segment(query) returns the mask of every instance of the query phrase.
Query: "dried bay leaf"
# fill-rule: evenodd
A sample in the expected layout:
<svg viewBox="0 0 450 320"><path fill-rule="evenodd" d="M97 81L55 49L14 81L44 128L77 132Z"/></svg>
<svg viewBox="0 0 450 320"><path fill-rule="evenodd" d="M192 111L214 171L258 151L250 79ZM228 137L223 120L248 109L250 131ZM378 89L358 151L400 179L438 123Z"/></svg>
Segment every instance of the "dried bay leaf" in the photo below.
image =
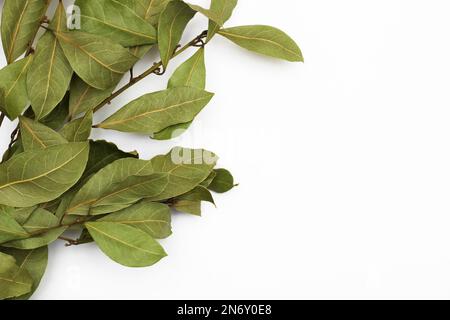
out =
<svg viewBox="0 0 450 320"><path fill-rule="evenodd" d="M14 257L20 269L26 270L31 277L33 282L30 292L25 295L19 296L14 299L17 300L24 300L29 299L38 287L41 280L45 272L47 266L48 258L48 247L46 246L38 249L28 250L23 250L13 249L9 248L3 249L4 253Z"/></svg>
<svg viewBox="0 0 450 320"><path fill-rule="evenodd" d="M32 55L12 63L0 70L0 88L3 93L0 100L0 105L9 119L14 120L22 113L29 104L29 100L26 85L27 72L33 60L33 55Z"/></svg>
<svg viewBox="0 0 450 320"><path fill-rule="evenodd" d="M63 99L53 111L48 115L39 121L43 124L52 129L57 131L60 130L65 123L68 117L69 113L69 95L68 91Z"/></svg>
<svg viewBox="0 0 450 320"><path fill-rule="evenodd" d="M297 44L284 32L274 27L262 25L251 25L249 26L242 26L219 30L218 33L240 46L251 51L268 56L295 62L303 62L303 56L301 51Z"/></svg>
<svg viewBox="0 0 450 320"><path fill-rule="evenodd" d="M170 2L169 2L159 17L158 30L158 44L163 65L166 68L181 38L188 23L194 16L196 12L187 5L184 1L175 0Z"/></svg>
<svg viewBox="0 0 450 320"><path fill-rule="evenodd" d="M136 14L133 10L126 6L121 1L113 0L78 0L74 3L80 8L81 16L81 21L82 31L104 36L126 47L143 45L156 43L156 30L151 24Z"/></svg>
<svg viewBox="0 0 450 320"><path fill-rule="evenodd" d="M234 179L232 175L228 170L224 169L215 169L214 172L215 172L215 176L211 183L209 184L208 189L209 189L217 193L224 193L229 191L237 185L234 183Z"/></svg>
<svg viewBox="0 0 450 320"><path fill-rule="evenodd" d="M68 142L65 138L58 133L52 129L38 122L25 117L20 117L19 122L21 131L21 135L23 147L25 151L30 151L38 149L44 149L52 146L64 144Z"/></svg>
<svg viewBox="0 0 450 320"><path fill-rule="evenodd" d="M117 184L122 182L131 176L148 176L154 173L151 162L133 158L124 158L113 162L100 170L91 177L80 189L75 195L67 209L67 213L78 215L89 215L90 204L101 198L105 193L105 191L110 190Z"/></svg>
<svg viewBox="0 0 450 320"><path fill-rule="evenodd" d="M113 87L105 90L100 90L93 87L85 83L82 79L78 77L74 77L70 87L69 113L71 118L72 118L82 113L93 110L94 108L108 97L109 97L114 89Z"/></svg>
<svg viewBox="0 0 450 320"><path fill-rule="evenodd" d="M63 99L69 86L72 76L73 71L60 46L57 39L51 31L46 31L46 33L39 39L35 56L27 76L27 89L35 115L37 120L41 119L50 113ZM58 6L52 22L48 27L56 32L61 32L66 31L66 16L63 4L60 2Z"/></svg>
<svg viewBox="0 0 450 320"><path fill-rule="evenodd" d="M133 101L118 111L96 127L106 129L112 129L125 132L133 132L146 134L150 135L172 125L191 121L208 103L212 98L214 94L195 88L181 87L179 88L173 88L158 92L147 94Z"/></svg>
<svg viewBox="0 0 450 320"><path fill-rule="evenodd" d="M50 212L44 209L39 208L33 212L28 220L24 223L23 227L31 236L25 239L12 241L2 244L3 247L14 248L24 250L31 250L43 247L55 241L68 227L59 227L59 219Z"/></svg>
<svg viewBox="0 0 450 320"><path fill-rule="evenodd" d="M169 207L164 204L144 200L120 211L108 215L98 220L100 222L112 222L124 224L140 229L154 238L158 239L162 239L166 238L172 234L171 227L171 215Z"/></svg>
<svg viewBox="0 0 450 320"><path fill-rule="evenodd" d="M5 0L2 12L1 29L1 34L3 47L8 64L12 63L26 51L34 37L44 16L50 1L48 0Z"/></svg>
<svg viewBox="0 0 450 320"><path fill-rule="evenodd" d="M156 263L167 255L159 243L146 233L141 230L124 224L109 222L89 222L85 224L90 234L103 252L114 261L125 266L132 267L144 267L152 265Z"/></svg>
<svg viewBox="0 0 450 320"><path fill-rule="evenodd" d="M108 39L100 36L78 31L72 31L70 32L59 32L55 33L68 60L73 69L82 80L92 87L102 90L106 90L117 85L124 73L128 71L137 62L138 58L133 55L125 48L120 45L115 43Z"/></svg>
<svg viewBox="0 0 450 320"><path fill-rule="evenodd" d="M150 198L148 200L159 201L176 197L186 193L192 190L199 185L209 176L217 161L217 156L214 154L208 151L200 149L194 149L174 148L172 151L165 155L158 156L152 159L151 162L154 172L168 173L169 182L164 191L156 197Z"/></svg>
<svg viewBox="0 0 450 320"><path fill-rule="evenodd" d="M18 297L28 293L32 290L33 280L27 270L18 266L16 262L15 258L7 254L0 252L0 299L5 299Z"/></svg>
<svg viewBox="0 0 450 320"><path fill-rule="evenodd" d="M91 133L92 124L93 120L93 115L92 111L89 111L81 118L74 120L67 124L62 128L60 132L62 136L66 139L71 142L80 142L88 140Z"/></svg>
<svg viewBox="0 0 450 320"><path fill-rule="evenodd" d="M123 0L123 4L134 10L135 13L145 20L149 22L154 25L156 25L160 14L171 0Z"/></svg>
<svg viewBox="0 0 450 320"><path fill-rule="evenodd" d="M204 201L209 202L215 205L214 199L209 190L202 186L199 186L185 194L178 197L172 200L174 208L178 211L191 214L197 215L201 216L201 202Z"/></svg>
<svg viewBox="0 0 450 320"><path fill-rule="evenodd" d="M179 67L174 73L170 79L168 84L168 88L181 87L185 86L188 87L192 87L205 90L206 84L206 68L205 63L204 48L200 48L193 56L181 65ZM167 140L175 138L181 135L189 128L193 121L177 124L168 127L152 135L151 138L157 140Z"/></svg>
<svg viewBox="0 0 450 320"><path fill-rule="evenodd" d="M15 156L6 162L0 165L0 204L16 207L28 207L53 200L61 195L76 183L81 176L85 168L88 156L89 148L88 143L66 143L68 144L59 145L40 150L24 152Z"/></svg>
<svg viewBox="0 0 450 320"><path fill-rule="evenodd" d="M218 23L212 20L209 21L208 34L206 42L209 42L214 36L220 28L225 22L229 20L237 4L238 0L211 0L211 5L210 10L216 13L219 17L220 21Z"/></svg>

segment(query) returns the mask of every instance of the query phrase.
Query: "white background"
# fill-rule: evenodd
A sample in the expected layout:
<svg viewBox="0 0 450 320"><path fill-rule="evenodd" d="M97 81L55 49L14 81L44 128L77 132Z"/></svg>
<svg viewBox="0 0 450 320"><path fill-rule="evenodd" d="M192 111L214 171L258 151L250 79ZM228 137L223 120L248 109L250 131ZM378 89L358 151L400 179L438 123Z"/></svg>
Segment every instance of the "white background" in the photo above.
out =
<svg viewBox="0 0 450 320"><path fill-rule="evenodd" d="M232 170L240 186L228 194L217 197L218 209L206 205L203 218L178 214L174 216L173 236L161 242L170 255L154 267L143 269L128 269L113 263L93 245L65 248L62 242L52 246L48 269L35 299L120 299L220 299L411 298L450 298L450 148L450 35L449 2L445 0L363 0L241 0L228 26L251 24L270 24L287 31L303 48L306 64L291 64L254 55L219 37L207 47L208 89L217 93L213 101L199 117L190 132L181 139L169 142L156 142L144 137L98 130L93 137L114 141L127 150L137 149L145 159L166 152L174 145L209 148L221 156L220 165ZM97 121L137 96L166 87L167 76L149 78L118 99ZM199 16L190 25L184 40L188 40L205 28L207 20ZM5 149L12 124L8 123L1 131L1 149ZM139 65L144 68L158 58L154 53ZM209 1L191 1L206 6ZM183 60L177 59L170 72Z"/></svg>

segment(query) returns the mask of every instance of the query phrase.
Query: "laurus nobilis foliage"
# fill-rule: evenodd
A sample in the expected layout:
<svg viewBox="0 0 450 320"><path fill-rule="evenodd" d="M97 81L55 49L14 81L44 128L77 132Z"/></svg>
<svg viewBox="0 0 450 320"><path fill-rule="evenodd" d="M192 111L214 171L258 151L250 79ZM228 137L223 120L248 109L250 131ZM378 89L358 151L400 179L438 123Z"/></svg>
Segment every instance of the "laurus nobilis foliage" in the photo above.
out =
<svg viewBox="0 0 450 320"><path fill-rule="evenodd" d="M4 0L1 21L1 37L7 64L0 72L0 126L6 117L18 124L0 164L0 299L28 299L37 288L46 268L48 256L48 245L59 239L73 245L95 242L108 257L124 266L141 267L153 265L167 255L158 241L171 235L171 210L200 215L202 202L215 203L211 192L224 193L236 186L229 170L216 168L217 156L208 151L178 148L149 160L139 159L138 154L123 151L111 142L90 140L92 128L146 135L158 140L168 140L187 130L198 114L207 106L214 94L206 90L205 46L216 36L221 35L242 47L260 54L290 61L304 61L300 49L290 37L278 29L263 25L224 27L237 5L238 0L211 0L211 8L204 8L179 0L78 0L73 3L79 10L79 17L67 11L62 1L40 0ZM190 48L192 52L174 72L165 90L146 94L128 103L109 117L98 123L93 123L93 114L146 76L163 74L173 58L187 52ZM183 46L178 45L187 26L197 13L208 18L207 30ZM161 61L150 65L146 72L134 76L133 66L152 48L160 52ZM73 239L63 236L68 229L80 231L79 238ZM120 81L128 72L131 76L129 82L118 88Z"/></svg>

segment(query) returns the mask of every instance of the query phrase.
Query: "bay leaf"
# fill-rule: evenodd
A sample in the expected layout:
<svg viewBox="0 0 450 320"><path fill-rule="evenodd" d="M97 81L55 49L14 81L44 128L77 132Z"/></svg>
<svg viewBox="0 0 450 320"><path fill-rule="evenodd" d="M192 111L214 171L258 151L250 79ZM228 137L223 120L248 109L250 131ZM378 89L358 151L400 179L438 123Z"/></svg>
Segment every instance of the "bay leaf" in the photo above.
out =
<svg viewBox="0 0 450 320"><path fill-rule="evenodd" d="M177 68L177 69L169 80L168 88L181 87L185 86L188 87L193 87L204 90L206 85L206 68L205 63L204 48L200 48L193 56ZM157 140L169 140L179 136L186 132L192 123L192 121L176 124L168 127L152 135L151 138Z"/></svg>
<svg viewBox="0 0 450 320"><path fill-rule="evenodd" d="M88 162L83 177L88 177L97 172L101 169L117 160L124 158L138 158L138 154L135 152L125 152L121 150L113 143L103 140L97 140L95 141L90 141L90 148Z"/></svg>
<svg viewBox="0 0 450 320"><path fill-rule="evenodd" d="M94 174L80 189L75 195L67 209L67 213L78 215L85 215L89 214L90 206L91 203L102 197L106 191L112 189L117 184L122 182L130 176L148 176L154 173L151 162L133 158L125 158L114 161Z"/></svg>
<svg viewBox="0 0 450 320"><path fill-rule="evenodd" d="M71 142L80 142L88 140L91 133L92 124L93 120L93 115L92 111L89 111L81 118L74 120L67 124L62 128L60 132L62 136L66 139Z"/></svg>
<svg viewBox="0 0 450 320"><path fill-rule="evenodd" d="M166 238L172 234L171 227L171 213L169 207L164 204L143 200L125 209L105 216L97 221L102 222L112 222L124 224L140 229L154 238L158 239L162 239Z"/></svg>
<svg viewBox="0 0 450 320"><path fill-rule="evenodd" d="M9 214L13 219L21 225L22 225L28 220L31 215L37 208L37 206L31 206L33 207L21 208L13 208L11 212Z"/></svg>
<svg viewBox="0 0 450 320"><path fill-rule="evenodd" d="M124 132L136 132L150 135L172 125L191 121L208 103L212 98L214 94L195 88L181 87L179 88L173 88L158 92L147 94L131 102L96 127L106 129L112 129Z"/></svg>
<svg viewBox="0 0 450 320"><path fill-rule="evenodd" d="M24 250L30 250L43 247L55 241L68 227L59 227L59 219L50 212L44 209L38 208L31 215L22 227L30 234L33 234L25 239L10 241L1 245L8 248L14 248Z"/></svg>
<svg viewBox="0 0 450 320"><path fill-rule="evenodd" d="M149 200L158 201L164 200L176 197L186 193L192 190L199 185L209 176L217 161L217 157L214 153L200 149L196 149L174 148L172 151L165 155L157 156L151 160L154 172L168 173L169 183L163 192L156 197L149 198Z"/></svg>
<svg viewBox="0 0 450 320"><path fill-rule="evenodd" d="M168 183L168 175L165 173L157 173L146 176L131 176L103 191L100 197L95 199L93 197L90 202L82 204L86 207L87 205L89 208L88 215L100 215L115 212L128 207L142 199L147 198L155 197L160 194L166 187ZM76 209L80 211L80 207Z"/></svg>
<svg viewBox="0 0 450 320"><path fill-rule="evenodd" d="M46 269L48 261L48 247L45 246L41 248L32 250L4 249L4 253L14 257L19 268L20 269L26 270L31 277L33 282L30 292L24 295L15 298L15 300L28 300L37 289Z"/></svg>
<svg viewBox="0 0 450 320"><path fill-rule="evenodd" d="M177 45L181 39L185 29L190 20L193 18L196 12L192 9L187 4L182 1L175 0L168 3L164 10L162 12L159 18L158 29L158 44L162 61L165 68L172 57Z"/></svg>
<svg viewBox="0 0 450 320"><path fill-rule="evenodd" d="M3 92L0 102L3 110L10 120L16 119L25 109L29 104L29 100L26 85L27 72L33 60L33 55L30 56L12 63L0 70L0 87Z"/></svg>
<svg viewBox="0 0 450 320"><path fill-rule="evenodd" d="M192 190L187 193L177 197L173 201L173 207L178 211L191 214L197 215L201 216L201 202L204 201L209 202L215 205L214 199L209 190L202 186L198 186Z"/></svg>
<svg viewBox="0 0 450 320"><path fill-rule="evenodd" d="M206 9L198 5L187 3L188 6L195 11L200 13L207 17L208 19L213 21L221 26L223 25L223 22L221 16L216 12L212 10L208 9Z"/></svg>
<svg viewBox="0 0 450 320"><path fill-rule="evenodd" d="M215 172L215 176L208 188L209 189L217 193L224 193L229 191L237 185L234 183L234 179L232 175L228 170L224 169L215 169L214 172Z"/></svg>
<svg viewBox="0 0 450 320"><path fill-rule="evenodd" d="M66 92L66 94L62 101L59 103L57 107L53 109L51 113L39 121L40 122L50 128L54 130L59 131L65 123L67 119L69 116L69 92Z"/></svg>
<svg viewBox="0 0 450 320"><path fill-rule="evenodd" d="M220 20L218 24L216 21L210 19L208 29L208 34L206 42L209 42L214 36L220 28L225 22L229 20L237 4L238 0L211 0L210 11L214 12L218 15Z"/></svg>
<svg viewBox="0 0 450 320"><path fill-rule="evenodd" d="M156 30L151 24L136 14L133 10L126 6L121 1L113 0L78 0L74 3L80 8L81 16L81 21L82 31L99 35L104 36L126 47L143 45L156 43Z"/></svg>
<svg viewBox="0 0 450 320"><path fill-rule="evenodd" d="M37 121L41 119L50 113L63 99L69 86L72 76L73 71L60 46L57 39L51 31L46 31L44 35L39 39L34 59L27 76L27 89ZM59 2L54 18L49 27L56 32L61 32L66 31L66 23L67 19L62 2Z"/></svg>
<svg viewBox="0 0 450 320"><path fill-rule="evenodd" d="M141 230L127 225L110 222L87 222L86 227L98 246L106 255L119 264L130 267L144 267L153 265L167 255L164 250L157 241Z"/></svg>
<svg viewBox="0 0 450 320"><path fill-rule="evenodd" d="M212 171L210 175L201 183L202 186L207 188L211 183L215 177L216 175L215 171Z"/></svg>
<svg viewBox="0 0 450 320"><path fill-rule="evenodd" d="M7 212L0 212L0 243L4 243L13 240L19 239L23 239L29 237L29 236L25 229Z"/></svg>
<svg viewBox="0 0 450 320"><path fill-rule="evenodd" d="M1 23L1 34L3 47L8 64L12 63L26 51L38 30L45 13L50 2L49 0L4 0Z"/></svg>
<svg viewBox="0 0 450 320"><path fill-rule="evenodd" d="M87 112L92 110L103 101L110 96L114 89L113 87L105 90L100 90L90 86L84 82L80 77L74 77L70 87L69 113L71 118L72 118L82 113Z"/></svg>
<svg viewBox="0 0 450 320"><path fill-rule="evenodd" d="M206 77L205 54L205 48L200 48L193 56L178 67L172 76L169 80L168 84L168 88L183 87L192 87L204 90L206 85Z"/></svg>
<svg viewBox="0 0 450 320"><path fill-rule="evenodd" d="M0 299L5 299L17 297L21 296L30 292L32 289L33 280L29 273L23 268L17 266L15 258L9 255L0 252Z"/></svg>
<svg viewBox="0 0 450 320"><path fill-rule="evenodd" d="M52 129L38 122L25 117L20 117L19 120L22 141L23 147L25 151L30 151L38 149L44 149L52 146L64 144L68 142L65 138L58 133Z"/></svg>
<svg viewBox="0 0 450 320"><path fill-rule="evenodd" d="M59 145L40 150L24 152L15 156L6 162L0 165L0 204L16 207L28 207L53 200L61 195L76 183L81 176L85 168L88 156L89 147L88 143L66 143L68 144Z"/></svg>
<svg viewBox="0 0 450 320"><path fill-rule="evenodd" d="M78 31L73 31L69 32L59 32L55 33L68 60L73 69L82 80L92 87L102 90L106 90L117 85L124 73L130 70L133 65L137 62L138 58L133 55L125 48L120 45L115 43L108 39L100 36Z"/></svg>
<svg viewBox="0 0 450 320"><path fill-rule="evenodd" d="M282 31L274 27L262 25L251 25L249 26L242 26L219 30L218 33L240 46L251 51L268 56L295 62L303 62L303 58L301 50L292 38Z"/></svg>

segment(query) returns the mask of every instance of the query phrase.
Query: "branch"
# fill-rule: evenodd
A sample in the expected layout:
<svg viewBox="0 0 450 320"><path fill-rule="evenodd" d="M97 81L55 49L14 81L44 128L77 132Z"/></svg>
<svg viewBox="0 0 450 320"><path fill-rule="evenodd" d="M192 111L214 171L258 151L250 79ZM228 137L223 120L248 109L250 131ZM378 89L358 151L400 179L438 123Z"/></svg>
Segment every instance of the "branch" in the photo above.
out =
<svg viewBox="0 0 450 320"><path fill-rule="evenodd" d="M163 66L162 61L158 61L160 62L156 63L150 68L140 75L135 77L132 77L128 83L119 89L110 96L103 101L93 109L94 113L96 112L106 105L111 103L112 100L116 98L124 92L140 81L144 79L148 76L152 74L160 75L164 74L165 70L160 71ZM172 59L176 57L191 47L204 47L205 43L203 39L207 36L207 31L204 31L194 39L178 50L176 50L172 56Z"/></svg>

